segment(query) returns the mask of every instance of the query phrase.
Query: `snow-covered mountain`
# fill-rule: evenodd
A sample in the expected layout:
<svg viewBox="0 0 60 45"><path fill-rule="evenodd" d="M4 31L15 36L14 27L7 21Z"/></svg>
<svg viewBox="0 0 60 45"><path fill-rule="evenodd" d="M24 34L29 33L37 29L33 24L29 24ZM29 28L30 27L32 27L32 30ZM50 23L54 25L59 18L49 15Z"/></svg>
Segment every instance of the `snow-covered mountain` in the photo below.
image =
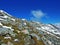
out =
<svg viewBox="0 0 60 45"><path fill-rule="evenodd" d="M44 24L39 22L29 21L25 20L27 19L19 19L12 16L6 12L2 10L0 10L0 45L60 45L60 34L59 30L55 25L51 24Z"/></svg>

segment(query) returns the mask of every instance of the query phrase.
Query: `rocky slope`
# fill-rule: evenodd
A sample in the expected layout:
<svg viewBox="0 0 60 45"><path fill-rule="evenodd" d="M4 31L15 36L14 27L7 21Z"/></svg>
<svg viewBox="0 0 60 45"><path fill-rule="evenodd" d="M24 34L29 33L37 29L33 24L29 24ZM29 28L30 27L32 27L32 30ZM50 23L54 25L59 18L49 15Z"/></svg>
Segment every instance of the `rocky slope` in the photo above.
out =
<svg viewBox="0 0 60 45"><path fill-rule="evenodd" d="M28 21L25 19L19 19L14 17L2 10L0 10L0 45L60 45L60 34L59 29L57 29L54 25L50 24L45 24L38 22Z"/></svg>

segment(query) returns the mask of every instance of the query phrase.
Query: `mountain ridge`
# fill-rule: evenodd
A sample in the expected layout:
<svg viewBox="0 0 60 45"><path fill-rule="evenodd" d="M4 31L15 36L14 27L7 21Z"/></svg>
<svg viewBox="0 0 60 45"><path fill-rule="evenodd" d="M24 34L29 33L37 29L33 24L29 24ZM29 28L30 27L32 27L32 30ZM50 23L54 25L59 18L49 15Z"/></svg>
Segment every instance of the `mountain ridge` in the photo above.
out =
<svg viewBox="0 0 60 45"><path fill-rule="evenodd" d="M0 44L3 45L60 45L60 33L58 29L54 26L52 25L54 24L44 24L39 22L29 21L25 20L27 19L21 19L15 18L9 14L2 10L0 10L0 41L1 39Z"/></svg>

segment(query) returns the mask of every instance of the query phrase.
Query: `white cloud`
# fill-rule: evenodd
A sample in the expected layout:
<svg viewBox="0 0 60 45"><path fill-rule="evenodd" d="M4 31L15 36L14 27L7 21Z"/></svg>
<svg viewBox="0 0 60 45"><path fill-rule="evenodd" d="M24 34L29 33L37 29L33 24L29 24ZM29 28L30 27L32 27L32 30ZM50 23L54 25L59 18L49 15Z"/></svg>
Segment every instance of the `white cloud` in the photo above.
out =
<svg viewBox="0 0 60 45"><path fill-rule="evenodd" d="M31 11L32 17L30 17L30 20L35 21L41 21L41 20L44 16L46 19L46 13L45 13L41 10L33 10Z"/></svg>
<svg viewBox="0 0 60 45"><path fill-rule="evenodd" d="M45 16L46 15L43 11L39 10L34 10L31 12L34 17L37 18L41 18Z"/></svg>

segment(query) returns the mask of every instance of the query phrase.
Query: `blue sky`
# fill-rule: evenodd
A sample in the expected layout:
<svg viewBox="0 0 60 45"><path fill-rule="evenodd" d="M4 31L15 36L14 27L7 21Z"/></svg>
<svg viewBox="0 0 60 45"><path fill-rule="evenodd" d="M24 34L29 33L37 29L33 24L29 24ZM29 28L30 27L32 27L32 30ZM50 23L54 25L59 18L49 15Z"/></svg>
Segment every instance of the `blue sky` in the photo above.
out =
<svg viewBox="0 0 60 45"><path fill-rule="evenodd" d="M0 9L3 10L4 10L9 13L13 16L19 18L27 18L25 19L30 20L39 21L45 23L60 23L60 0L0 0Z"/></svg>

